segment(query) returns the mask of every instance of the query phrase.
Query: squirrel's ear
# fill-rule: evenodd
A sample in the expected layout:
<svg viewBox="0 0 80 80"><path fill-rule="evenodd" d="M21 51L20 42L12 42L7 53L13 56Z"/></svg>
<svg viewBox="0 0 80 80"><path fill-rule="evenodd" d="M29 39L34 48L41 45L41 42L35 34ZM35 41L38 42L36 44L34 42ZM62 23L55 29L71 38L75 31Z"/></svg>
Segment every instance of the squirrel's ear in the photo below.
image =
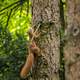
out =
<svg viewBox="0 0 80 80"><path fill-rule="evenodd" d="M28 33L32 35L34 32L34 31L31 27L28 31Z"/></svg>
<svg viewBox="0 0 80 80"><path fill-rule="evenodd" d="M31 39L34 35L34 30L31 28L30 28L27 33L28 33L28 34Z"/></svg>

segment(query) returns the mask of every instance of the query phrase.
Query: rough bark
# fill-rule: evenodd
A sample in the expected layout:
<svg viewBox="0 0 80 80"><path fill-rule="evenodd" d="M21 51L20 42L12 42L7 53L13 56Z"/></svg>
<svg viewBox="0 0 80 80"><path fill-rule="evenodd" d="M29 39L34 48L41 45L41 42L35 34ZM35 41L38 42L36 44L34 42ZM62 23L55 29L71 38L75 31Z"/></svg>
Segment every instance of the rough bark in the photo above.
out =
<svg viewBox="0 0 80 80"><path fill-rule="evenodd" d="M67 27L65 33L67 41L67 42L64 48L65 58L65 72L66 80L80 80L80 0L67 0Z"/></svg>
<svg viewBox="0 0 80 80"><path fill-rule="evenodd" d="M40 47L41 51L41 53L39 54L41 54L36 61L36 62L33 69L32 70L32 76L27 78L29 79L27 80L59 80L59 63L60 51L59 49L60 45L60 41L59 32L60 24L59 20L60 16L59 13L60 15L59 6L59 0L32 0L32 27L33 25L36 30L38 24L40 24L40 27L38 32L41 32L40 36L36 39L36 42L39 47Z"/></svg>

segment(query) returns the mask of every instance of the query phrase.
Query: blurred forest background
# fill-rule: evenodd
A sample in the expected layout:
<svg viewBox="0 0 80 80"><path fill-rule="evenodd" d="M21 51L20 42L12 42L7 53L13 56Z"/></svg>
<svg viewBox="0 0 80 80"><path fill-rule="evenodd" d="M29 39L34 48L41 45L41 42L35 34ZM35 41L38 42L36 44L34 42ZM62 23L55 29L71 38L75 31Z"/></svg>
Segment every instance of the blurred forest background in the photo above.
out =
<svg viewBox="0 0 80 80"><path fill-rule="evenodd" d="M20 76L19 75L21 67L24 63L25 57L27 53L27 49L26 51L27 47L28 39L27 30L29 29L31 20L31 15L30 8L31 2L28 1L30 0L0 0L0 80L20 80Z"/></svg>

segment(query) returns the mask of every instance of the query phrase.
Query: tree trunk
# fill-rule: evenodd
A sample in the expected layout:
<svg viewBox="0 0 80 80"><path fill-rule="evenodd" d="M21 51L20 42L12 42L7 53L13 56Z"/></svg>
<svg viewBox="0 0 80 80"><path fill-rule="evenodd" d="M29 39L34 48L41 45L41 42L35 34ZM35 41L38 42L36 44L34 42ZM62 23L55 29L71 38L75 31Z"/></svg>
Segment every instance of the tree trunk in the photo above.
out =
<svg viewBox="0 0 80 80"><path fill-rule="evenodd" d="M32 0L32 25L35 31L36 29L40 24L40 26L38 32L38 33L40 32L41 33L39 37L35 40L37 44L40 48L41 52L40 51L40 55L36 61L32 70L32 76L30 76L29 75L28 80L59 80L59 71L60 63L59 65L60 53L60 49L59 51L60 43L60 38L59 33L60 23L59 19L60 17L59 4L59 0Z"/></svg>
<svg viewBox="0 0 80 80"><path fill-rule="evenodd" d="M67 0L67 25L68 23L66 30L66 36L67 42L64 48L65 58L65 72L66 80L80 80L80 0Z"/></svg>

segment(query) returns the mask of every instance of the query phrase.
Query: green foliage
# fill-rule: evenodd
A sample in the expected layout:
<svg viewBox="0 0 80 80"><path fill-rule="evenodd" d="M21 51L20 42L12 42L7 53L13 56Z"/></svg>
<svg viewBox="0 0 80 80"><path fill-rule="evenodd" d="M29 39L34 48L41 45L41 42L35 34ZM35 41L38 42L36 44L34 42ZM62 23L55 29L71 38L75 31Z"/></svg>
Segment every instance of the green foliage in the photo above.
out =
<svg viewBox="0 0 80 80"><path fill-rule="evenodd" d="M20 71L20 70L22 66L24 63L26 57L25 57L27 53L27 49L28 37L27 33L26 33L29 28L31 19L31 13L29 12L29 8L31 4L30 2L26 2L30 0L25 1L27 0L0 0L0 80L21 80L20 75L19 77Z"/></svg>

